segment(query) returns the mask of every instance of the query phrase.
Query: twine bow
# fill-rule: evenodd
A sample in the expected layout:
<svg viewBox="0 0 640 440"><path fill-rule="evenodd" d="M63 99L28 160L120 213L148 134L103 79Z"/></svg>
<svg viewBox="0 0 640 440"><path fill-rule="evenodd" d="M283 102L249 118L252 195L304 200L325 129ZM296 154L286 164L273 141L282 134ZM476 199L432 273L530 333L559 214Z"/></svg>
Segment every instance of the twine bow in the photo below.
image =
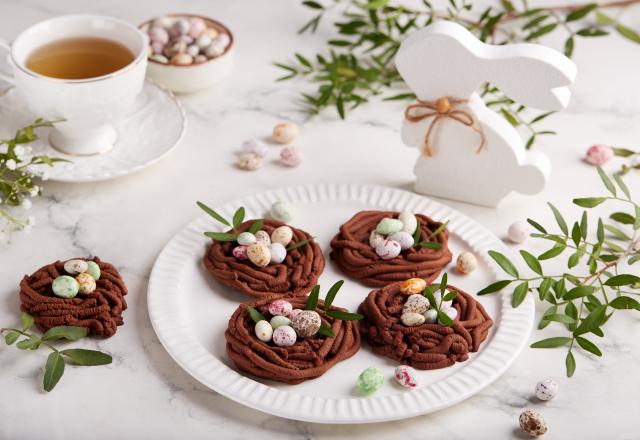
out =
<svg viewBox="0 0 640 440"><path fill-rule="evenodd" d="M405 119L410 122L415 123L419 122L428 118L433 118L426 133L423 144L423 153L425 157L429 157L434 156L430 139L433 131L438 122L443 119L452 119L468 127L477 132L480 136L480 143L476 150L476 154L480 153L484 148L485 142L485 136L481 129L477 126L473 117L468 111L457 109L456 106L468 102L468 100L461 100L451 99L447 97L442 97L433 102L419 100L417 103L409 105L405 110Z"/></svg>

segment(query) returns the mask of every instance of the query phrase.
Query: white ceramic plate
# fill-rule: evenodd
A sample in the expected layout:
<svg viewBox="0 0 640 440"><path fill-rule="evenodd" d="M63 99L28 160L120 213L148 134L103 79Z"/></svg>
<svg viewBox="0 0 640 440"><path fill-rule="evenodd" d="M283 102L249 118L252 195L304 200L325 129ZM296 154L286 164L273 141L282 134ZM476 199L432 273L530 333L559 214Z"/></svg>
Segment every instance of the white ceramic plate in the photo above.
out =
<svg viewBox="0 0 640 440"><path fill-rule="evenodd" d="M119 136L113 149L103 154L88 156L70 156L62 153L50 146L47 140L46 132L42 132L43 136L28 146L33 147L33 154L43 154L67 159L72 163L57 163L52 167L40 165L32 168L36 175L46 171L50 180L65 182L94 182L112 179L133 173L149 166L163 158L176 147L183 136L186 126L186 117L183 108L174 95L151 82L146 81L142 91L132 108L119 121L113 121ZM0 138L5 138L14 134L15 130L31 123L38 116L31 114L17 89L12 87L0 93Z"/></svg>
<svg viewBox="0 0 640 440"><path fill-rule="evenodd" d="M240 302L252 299L218 284L205 269L201 261L209 241L202 233L208 230L221 230L220 225L205 214L188 225L169 242L159 256L151 274L148 292L148 306L152 324L162 344L179 365L204 385L246 406L286 418L322 423L367 423L406 418L431 412L454 404L473 395L499 377L514 360L528 339L534 316L534 304L531 296L517 310L510 307L511 293L478 298L495 322L490 334L478 353L472 353L469 360L445 369L419 372L422 386L411 390L400 388L393 378L394 361L373 355L364 340L359 352L351 358L338 364L318 379L291 386L246 376L237 370L226 354L224 334L229 318ZM238 207L245 206L248 218L261 218L275 200L287 200L295 206L297 214L292 224L314 234L323 251L328 264L320 279L323 295L332 283L344 277L329 259L329 243L341 224L362 209L405 210L426 214L438 220L448 220L452 235L450 246L454 256L464 249L473 251L480 259L479 269L467 276L456 275L453 262L448 269L451 283L473 293L493 281L499 268L488 258L487 251L493 249L507 252L503 244L485 228L453 209L413 193L391 188L357 184L320 184L269 191L241 199L217 208L218 212L229 218ZM381 367L389 379L374 396L361 397L354 387L359 373L369 366ZM348 278L334 303L354 311L371 289Z"/></svg>

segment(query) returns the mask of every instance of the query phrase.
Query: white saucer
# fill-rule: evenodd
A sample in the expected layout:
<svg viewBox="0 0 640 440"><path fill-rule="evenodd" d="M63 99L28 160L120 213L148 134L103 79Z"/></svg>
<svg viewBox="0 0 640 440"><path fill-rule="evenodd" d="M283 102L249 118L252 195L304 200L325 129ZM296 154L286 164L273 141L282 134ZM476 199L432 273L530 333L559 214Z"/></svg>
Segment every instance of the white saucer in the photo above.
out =
<svg viewBox="0 0 640 440"><path fill-rule="evenodd" d="M182 106L172 93L165 90L147 80L135 104L121 119L113 123L118 133L118 139L113 148L106 153L88 156L69 156L53 148L48 141L48 135L44 132L40 132L40 139L30 144L35 155L45 154L49 156L67 159L72 163L56 163L53 167L38 165L34 172L47 172L50 180L65 182L94 182L112 179L136 172L160 160L178 145L185 132L186 124L186 116ZM13 137L16 130L33 122L38 117L30 113L17 89L10 87L3 92L0 85L0 138Z"/></svg>

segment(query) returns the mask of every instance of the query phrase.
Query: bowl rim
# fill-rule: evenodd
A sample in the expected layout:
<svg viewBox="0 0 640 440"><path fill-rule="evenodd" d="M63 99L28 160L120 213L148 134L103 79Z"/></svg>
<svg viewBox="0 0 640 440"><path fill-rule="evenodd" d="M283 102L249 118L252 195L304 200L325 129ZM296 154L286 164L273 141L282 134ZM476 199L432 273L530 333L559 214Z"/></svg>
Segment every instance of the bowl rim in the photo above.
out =
<svg viewBox="0 0 640 440"><path fill-rule="evenodd" d="M207 22L211 23L215 27L224 32L229 36L230 40L223 53L202 63L185 65L181 65L167 64L156 61L147 56L147 62L170 68L179 68L183 69L188 68L192 68L205 65L211 62L213 62L229 54L234 44L234 38L233 34L225 24L219 21L209 17L197 14L181 13L172 13L170 14L166 14L152 18L141 23L137 26L139 30L148 35L148 30L152 22L157 19L163 17L186 18L200 18ZM143 30L146 26L147 30Z"/></svg>

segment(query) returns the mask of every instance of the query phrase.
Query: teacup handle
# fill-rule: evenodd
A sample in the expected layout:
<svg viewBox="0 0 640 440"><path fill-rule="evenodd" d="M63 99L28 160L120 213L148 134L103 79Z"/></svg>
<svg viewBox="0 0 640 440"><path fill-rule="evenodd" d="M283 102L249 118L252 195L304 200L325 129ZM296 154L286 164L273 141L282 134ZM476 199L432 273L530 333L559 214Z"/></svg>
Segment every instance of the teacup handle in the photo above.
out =
<svg viewBox="0 0 640 440"><path fill-rule="evenodd" d="M11 49L10 45L6 42L0 38L0 78L10 83L10 84L14 84L14 77L12 73L12 62L10 57Z"/></svg>

